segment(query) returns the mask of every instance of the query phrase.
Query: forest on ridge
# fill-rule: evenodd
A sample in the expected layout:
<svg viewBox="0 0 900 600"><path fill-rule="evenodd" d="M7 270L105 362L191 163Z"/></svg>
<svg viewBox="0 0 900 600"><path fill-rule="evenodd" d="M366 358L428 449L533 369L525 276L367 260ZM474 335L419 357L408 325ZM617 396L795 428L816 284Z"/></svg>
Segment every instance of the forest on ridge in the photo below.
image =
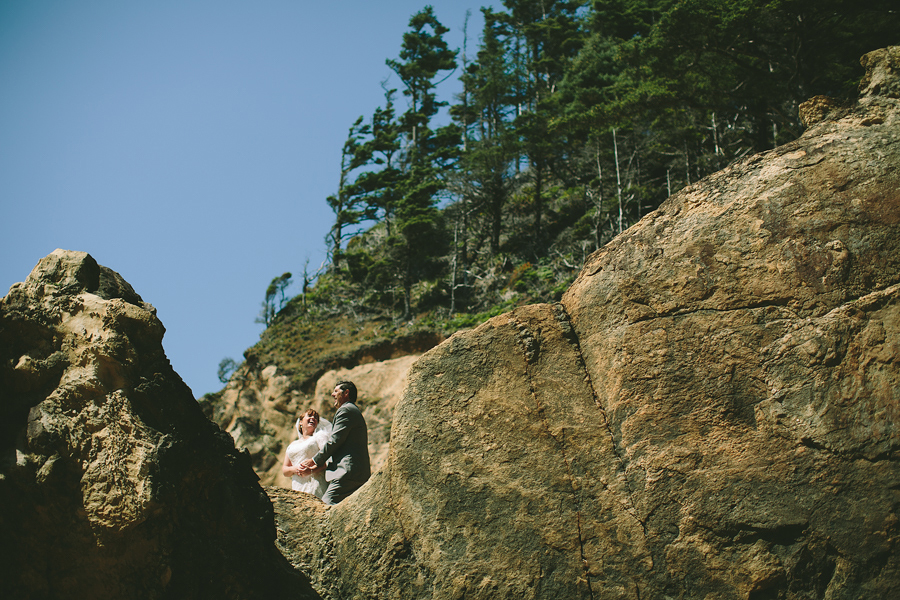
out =
<svg viewBox="0 0 900 600"><path fill-rule="evenodd" d="M841 0L504 0L500 11L482 7L484 26L481 32L466 31L464 48L450 48L444 38L448 31L430 5L412 15L396 56L385 61L403 85L384 89L384 103L350 124L336 173L340 184L327 201L335 215L327 236L328 260L318 272L303 271L302 292L292 299L283 296L292 274L276 277L267 291L259 320L269 326L339 315L389 321L395 327L415 322L450 331L474 324L520 304L557 300L577 274L587 256L661 204L668 196L741 158L795 140L803 131L797 107L816 94L851 103L862 72L858 58L871 50L900 43L900 14L893 0L846 1ZM462 91L450 103L439 101L435 86L450 77L459 77Z"/></svg>

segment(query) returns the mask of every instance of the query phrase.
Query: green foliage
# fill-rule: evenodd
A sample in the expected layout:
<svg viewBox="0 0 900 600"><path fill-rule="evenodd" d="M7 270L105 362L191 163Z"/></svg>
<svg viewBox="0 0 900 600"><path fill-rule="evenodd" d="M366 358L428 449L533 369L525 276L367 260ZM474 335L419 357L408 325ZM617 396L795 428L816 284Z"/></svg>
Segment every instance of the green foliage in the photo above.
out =
<svg viewBox="0 0 900 600"><path fill-rule="evenodd" d="M428 277L433 268L435 259L443 252L442 218L436 207L437 195L445 186L440 174L458 157L459 128L453 125L431 130L431 121L443 103L437 100L435 88L438 73L455 68L455 51L449 49L443 37L448 30L436 18L430 6L410 18L410 31L404 34L399 60L388 60L387 64L397 73L404 85L403 93L409 100L408 109L396 123L384 124L396 135L390 139L400 158L396 166L386 164L379 174L366 175L365 180L380 187L373 189L373 196L380 198L391 197L390 207L383 204L378 206L386 216L393 216L394 224L389 221L382 251L369 265L368 282L382 289L390 288L392 298L396 298L395 289L402 293L403 319L411 315L412 287L416 282Z"/></svg>
<svg viewBox="0 0 900 600"><path fill-rule="evenodd" d="M239 365L231 357L226 357L219 362L217 376L221 383L226 384L237 369Z"/></svg>
<svg viewBox="0 0 900 600"><path fill-rule="evenodd" d="M292 273L286 272L279 277L273 278L266 290L265 298L262 304L260 313L255 322L261 323L268 327L271 323L278 311L283 308L287 300L286 295L286 290L290 285L292 281ZM276 310L275 299L280 296L279 306Z"/></svg>
<svg viewBox="0 0 900 600"><path fill-rule="evenodd" d="M421 326L435 329L450 333L465 329L473 328L493 317L498 316L515 308L518 304L512 300L508 300L491 307L484 311L476 313L458 313L448 317L444 317L437 315L427 315L421 321Z"/></svg>
<svg viewBox="0 0 900 600"><path fill-rule="evenodd" d="M438 21L431 6L426 6L423 10L412 16L409 23L410 31L404 34L399 60L387 59L386 64L397 73L405 87L403 94L410 99L409 109L401 118L402 129L410 138L412 147L421 151L428 137L427 129L431 119L444 103L438 101L434 89L436 84L435 77L439 72L454 69L456 52L449 49L443 37L449 30Z"/></svg>
<svg viewBox="0 0 900 600"><path fill-rule="evenodd" d="M526 294L529 299L537 299L558 300L574 278L574 274L567 270L559 271L559 266L548 259L537 265L527 262L521 264L514 269L508 281L507 288L522 294Z"/></svg>
<svg viewBox="0 0 900 600"><path fill-rule="evenodd" d="M372 127L363 123L363 117L359 117L350 127L347 139L342 149L340 176L337 194L328 197L327 202L335 214L335 222L327 238L331 246L331 262L333 267L337 267L341 259L341 246L346 236L346 228L360 223L367 215L367 199L366 188L350 181L351 175L372 160L374 150L371 145L361 143L364 137L372 132Z"/></svg>
<svg viewBox="0 0 900 600"><path fill-rule="evenodd" d="M326 238L331 260L326 270L311 276L304 268L303 296L286 301L289 273L271 280L259 318L267 327L259 344L245 354L248 363L278 364L305 386L340 355L387 339L469 328L526 303L559 301L589 256L672 194L737 159L794 139L802 130L796 107L815 93L850 98L862 73L857 59L866 52L899 42L900 16L893 1L789 0L594 0L590 2L504 0L504 10L483 9L484 25L476 52L471 57L447 47L446 30L429 7L412 16L397 58L386 62L401 80L403 107L394 104L399 90L385 89L384 105L351 123L343 148L336 193L326 199L336 218ZM457 67L463 91L447 110L453 122L445 124L435 87ZM220 376L225 382L237 366L227 358L220 365Z"/></svg>
<svg viewBox="0 0 900 600"><path fill-rule="evenodd" d="M460 96L461 104L451 107L451 113L464 130L466 149L460 164L460 170L466 183L462 192L473 216L490 224L490 253L498 254L503 223L503 208L511 192L514 177L513 162L518 157L519 145L513 126L517 102L516 79L510 61L513 40L499 15L488 9L482 9L485 21L481 45L476 62L468 65L461 77L465 92Z"/></svg>
<svg viewBox="0 0 900 600"><path fill-rule="evenodd" d="M897 42L900 14L885 0L850 5L836 0L598 0L591 1L504 0L503 10L483 9L484 25L476 51L470 57L447 46L446 30L429 6L411 17L397 58L386 61L399 78L404 107L394 105L398 90L385 89L385 105L351 124L343 150L337 193L327 199L336 216L329 238L331 265L308 292L304 320L327 314L367 315L406 324L416 319L453 330L526 302L558 300L589 255L682 188L744 156L793 139L803 130L797 116L798 103L817 93L848 97L861 74L857 58L868 51ZM453 122L439 127L443 105L435 88L458 65L462 91L448 111ZM266 291L265 323L274 320L277 288Z"/></svg>
<svg viewBox="0 0 900 600"><path fill-rule="evenodd" d="M371 124L368 130L369 136L363 146L369 159L368 165L369 169L359 173L353 184L353 189L365 206L364 217L369 220L379 220L385 222L389 229L393 218L399 196L398 186L402 176L400 165L402 134L400 126L395 119L393 99L396 90L385 90L385 107L376 109L371 119Z"/></svg>

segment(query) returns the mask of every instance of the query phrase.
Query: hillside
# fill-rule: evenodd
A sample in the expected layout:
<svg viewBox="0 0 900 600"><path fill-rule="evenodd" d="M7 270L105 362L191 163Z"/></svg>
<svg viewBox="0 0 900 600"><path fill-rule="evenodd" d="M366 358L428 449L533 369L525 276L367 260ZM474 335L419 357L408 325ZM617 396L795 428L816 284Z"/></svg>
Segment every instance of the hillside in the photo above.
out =
<svg viewBox="0 0 900 600"><path fill-rule="evenodd" d="M202 398L204 411L251 452L255 467L267 483L279 482L278 463L289 433L291 416L307 405L328 409L328 398L315 394L318 383L327 373L393 357L418 355L453 334L520 306L560 301L590 256L673 197L705 178L752 156L792 142L830 110L846 110L854 101L861 54L895 42L900 16L887 2L847 4L737 2L724 14L716 3L592 2L532 2L516 0L484 12L484 30L471 33L471 46L454 50L445 43L446 29L429 7L412 16L396 57L386 60L401 82L397 89L385 89L385 103L349 125L334 195L327 198L335 219L325 238L329 257L320 270L295 277L303 291L290 300L283 295L291 273L272 279L259 316L267 327L258 344L247 350L223 391ZM437 98L436 83L457 76L463 91L450 101ZM374 418L380 396L372 392L369 418Z"/></svg>

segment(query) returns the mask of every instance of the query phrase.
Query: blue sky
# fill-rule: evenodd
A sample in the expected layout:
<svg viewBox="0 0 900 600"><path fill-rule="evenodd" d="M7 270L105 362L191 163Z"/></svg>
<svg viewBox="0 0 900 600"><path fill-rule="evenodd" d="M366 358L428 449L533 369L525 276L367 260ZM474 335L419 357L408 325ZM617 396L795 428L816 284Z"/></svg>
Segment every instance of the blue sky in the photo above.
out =
<svg viewBox="0 0 900 600"><path fill-rule="evenodd" d="M40 259L57 248L86 251L100 263L118 271L157 312L167 330L163 344L174 367L197 396L222 388L215 373L222 357L241 360L243 351L258 341L262 326L254 322L269 281L287 270L299 276L307 259L313 271L325 260L325 238L333 216L324 199L336 189L341 148L351 123L383 103L382 80L399 89L401 85L384 60L397 57L410 16L425 6L426 2L353 0L305 1L156 0L141 2L114 1L0 0L0 295L25 278ZM453 48L461 48L466 10L470 10L468 54L474 55L481 28L480 7L490 2L432 1L437 18L452 31L445 37ZM459 88L455 74L442 87L446 100Z"/></svg>

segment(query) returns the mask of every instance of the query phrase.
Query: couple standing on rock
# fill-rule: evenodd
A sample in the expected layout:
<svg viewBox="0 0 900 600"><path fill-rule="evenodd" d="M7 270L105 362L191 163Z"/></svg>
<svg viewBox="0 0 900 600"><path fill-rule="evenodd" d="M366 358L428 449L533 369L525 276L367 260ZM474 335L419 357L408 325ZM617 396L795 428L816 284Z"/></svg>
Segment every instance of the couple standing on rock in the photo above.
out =
<svg viewBox="0 0 900 600"><path fill-rule="evenodd" d="M357 391L355 384L343 380L335 386L331 395L337 409L333 425L323 418L314 410L307 410L297 423L298 438L288 446L283 465L283 475L292 477L292 486L294 490L312 493L330 505L336 504L361 487L370 478L370 463L368 451L367 427L364 417L356 405Z"/></svg>

